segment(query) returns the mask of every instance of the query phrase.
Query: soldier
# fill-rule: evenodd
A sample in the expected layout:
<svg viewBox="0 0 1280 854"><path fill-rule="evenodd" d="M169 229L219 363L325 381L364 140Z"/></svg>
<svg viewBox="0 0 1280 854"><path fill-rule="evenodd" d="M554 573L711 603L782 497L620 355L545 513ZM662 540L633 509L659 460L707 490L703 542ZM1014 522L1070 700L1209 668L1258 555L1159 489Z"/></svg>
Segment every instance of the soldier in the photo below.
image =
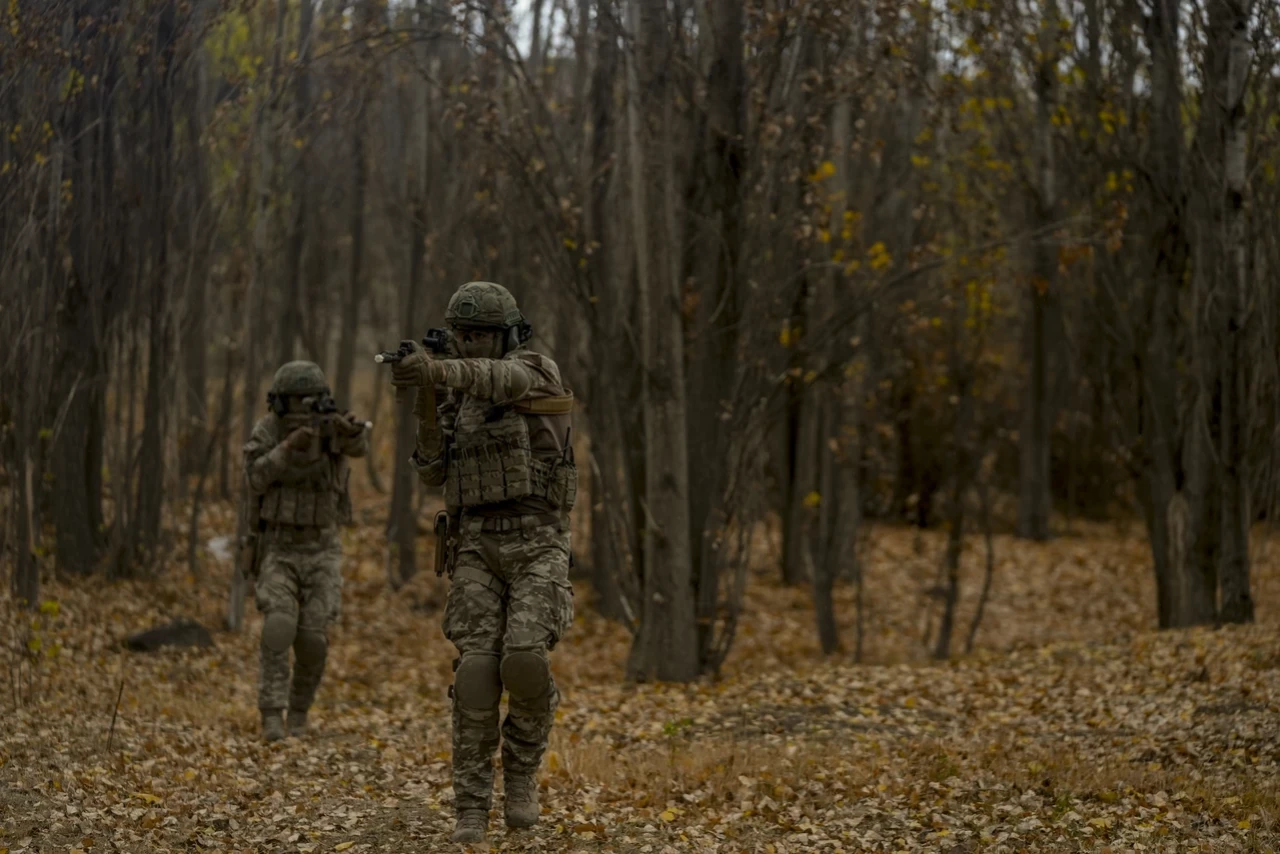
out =
<svg viewBox="0 0 1280 854"><path fill-rule="evenodd" d="M339 616L342 584L339 526L351 521L348 457L364 456L369 449L368 424L352 420L349 414L336 411L322 370L312 362L292 361L279 368L267 397L270 411L255 424L250 441L244 446L244 465L249 494L248 521L258 544L248 568L255 581L255 601L264 618L260 649L259 705L265 741L285 738L284 710L287 702L289 735L298 736L305 731L308 712L324 672L328 646L328 626ZM295 663L290 683L290 647L294 651Z"/></svg>
<svg viewBox="0 0 1280 854"><path fill-rule="evenodd" d="M493 755L501 734L506 826L512 828L532 827L540 816L535 776L546 747L560 697L549 667L549 653L572 623L574 611L568 574L570 554L568 515L576 497L577 477L569 441L573 399L552 359L524 347L532 331L507 289L489 282L467 282L452 296L445 313L456 358L434 358L412 341L401 346L410 353L393 365L393 385L418 388L419 425L413 462L425 484L444 487L446 505L454 530L451 581L442 630L458 651L451 688L456 842L483 842L492 803ZM508 713L499 730L499 704L504 688L508 695ZM444 397L438 408L433 405L438 393Z"/></svg>

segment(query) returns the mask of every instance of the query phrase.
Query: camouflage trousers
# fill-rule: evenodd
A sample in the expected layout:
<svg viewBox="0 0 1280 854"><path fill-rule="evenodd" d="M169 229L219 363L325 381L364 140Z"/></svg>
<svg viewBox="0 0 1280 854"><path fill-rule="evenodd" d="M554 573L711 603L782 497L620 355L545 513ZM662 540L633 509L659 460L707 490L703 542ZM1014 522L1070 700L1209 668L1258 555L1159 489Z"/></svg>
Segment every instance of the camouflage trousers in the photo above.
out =
<svg viewBox="0 0 1280 854"><path fill-rule="evenodd" d="M469 657L493 683L491 690L469 691L460 703L456 684L449 689L452 705L453 784L456 809L492 808L493 757L501 736L503 774L533 776L542 760L560 697L553 679L548 678L545 694L533 699L520 699L508 694L508 713L499 728L499 706L503 689L497 663L510 651L532 652L545 660L574 619L572 588L568 580L569 536L566 523L539 524L535 517L524 518L525 526L502 532L479 530L479 518L463 518L442 629L459 653L453 668Z"/></svg>
<svg viewBox="0 0 1280 854"><path fill-rule="evenodd" d="M337 529L310 532L293 538L276 537L269 531L265 536L266 549L255 585L255 604L265 617L260 649L259 708L265 710L309 710L323 675L327 658L328 626L339 616L343 581L341 571L342 549ZM290 681L290 647L294 654L295 664Z"/></svg>

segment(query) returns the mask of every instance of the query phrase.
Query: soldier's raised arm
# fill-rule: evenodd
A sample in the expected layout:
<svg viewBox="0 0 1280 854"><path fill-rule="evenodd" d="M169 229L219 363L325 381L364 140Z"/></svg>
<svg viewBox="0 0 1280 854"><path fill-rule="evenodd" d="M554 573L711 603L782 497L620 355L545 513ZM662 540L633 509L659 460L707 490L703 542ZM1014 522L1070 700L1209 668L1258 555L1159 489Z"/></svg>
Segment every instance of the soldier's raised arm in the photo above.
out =
<svg viewBox="0 0 1280 854"><path fill-rule="evenodd" d="M259 419L255 424L250 439L243 447L243 455L246 480L253 495L263 495L271 485L279 481L289 464L287 447L280 443L278 434L279 428L277 419L273 415L269 414Z"/></svg>

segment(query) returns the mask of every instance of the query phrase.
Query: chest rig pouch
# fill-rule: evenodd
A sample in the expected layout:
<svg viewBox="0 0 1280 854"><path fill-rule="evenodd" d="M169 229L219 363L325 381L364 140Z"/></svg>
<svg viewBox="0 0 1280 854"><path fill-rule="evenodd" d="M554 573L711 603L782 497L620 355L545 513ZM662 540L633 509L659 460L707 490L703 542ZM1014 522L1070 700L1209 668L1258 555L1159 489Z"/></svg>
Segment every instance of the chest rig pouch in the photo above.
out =
<svg viewBox="0 0 1280 854"><path fill-rule="evenodd" d="M533 493L533 463L528 426L524 418L509 407L496 407L484 401L467 398L458 413L453 444L448 452L445 491L447 505L463 509L528 497Z"/></svg>
<svg viewBox="0 0 1280 854"><path fill-rule="evenodd" d="M533 488L536 496L546 501L551 507L569 513L576 503L577 472L571 439L571 415L574 404L573 390L566 389L562 395L520 401L513 405L516 411L538 425L540 430L557 438L561 448L560 452L545 453L534 452L533 467Z"/></svg>

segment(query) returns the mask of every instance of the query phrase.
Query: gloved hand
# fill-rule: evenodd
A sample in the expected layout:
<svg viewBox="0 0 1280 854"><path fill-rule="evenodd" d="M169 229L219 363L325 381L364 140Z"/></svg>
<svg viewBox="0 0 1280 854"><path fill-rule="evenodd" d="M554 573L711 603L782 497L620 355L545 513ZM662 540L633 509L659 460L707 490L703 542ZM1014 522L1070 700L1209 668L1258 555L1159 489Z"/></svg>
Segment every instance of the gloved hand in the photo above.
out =
<svg viewBox="0 0 1280 854"><path fill-rule="evenodd" d="M307 426L302 426L291 431L281 444L289 450L299 453L305 453L310 450L318 434L314 428Z"/></svg>
<svg viewBox="0 0 1280 854"><path fill-rule="evenodd" d="M337 432L341 435L346 437L357 436L364 430L364 423L356 420L353 414L347 410L335 416L334 423Z"/></svg>
<svg viewBox="0 0 1280 854"><path fill-rule="evenodd" d="M403 358L393 363L392 385L398 388L419 387L432 385L443 380L444 376L443 367L432 360L428 352L414 341L402 342L402 347L408 347L412 351Z"/></svg>

